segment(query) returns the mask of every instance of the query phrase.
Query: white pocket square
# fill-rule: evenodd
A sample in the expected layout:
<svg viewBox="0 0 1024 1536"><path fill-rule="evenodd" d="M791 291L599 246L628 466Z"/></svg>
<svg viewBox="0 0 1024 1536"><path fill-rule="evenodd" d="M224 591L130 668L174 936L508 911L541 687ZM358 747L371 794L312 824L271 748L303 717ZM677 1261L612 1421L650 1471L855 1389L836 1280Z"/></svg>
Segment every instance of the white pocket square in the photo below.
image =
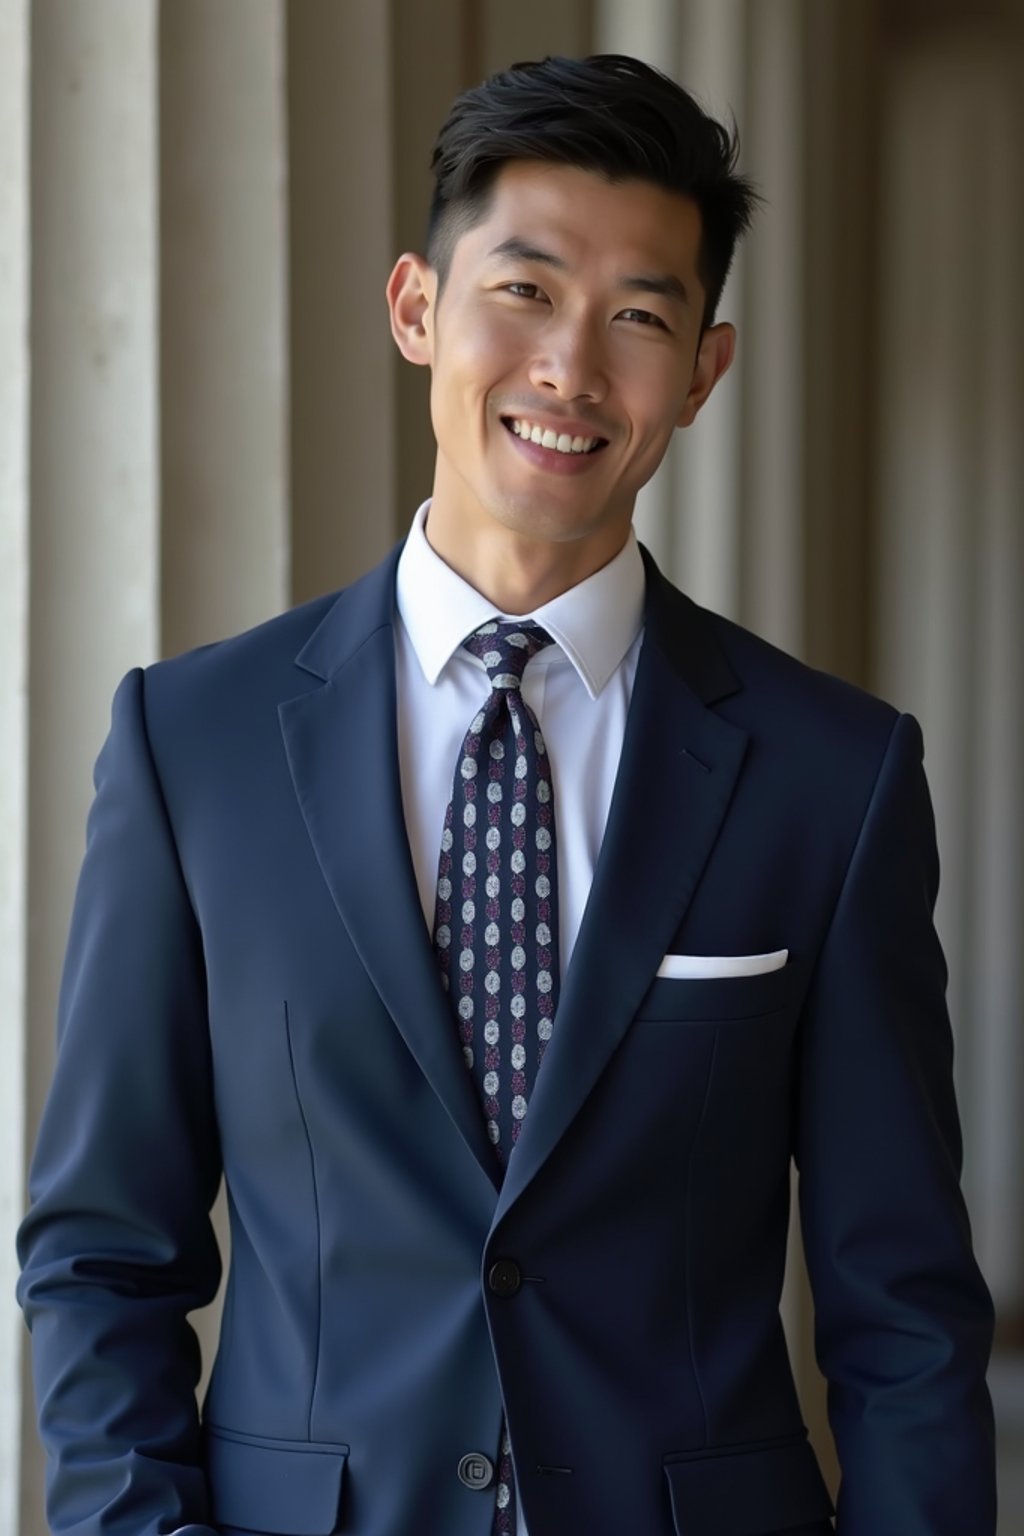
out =
<svg viewBox="0 0 1024 1536"><path fill-rule="evenodd" d="M678 954L669 954L664 957L657 970L657 977L673 979L698 979L731 978L762 974L781 969L787 963L789 950L783 949L766 954L737 956L701 956Z"/></svg>

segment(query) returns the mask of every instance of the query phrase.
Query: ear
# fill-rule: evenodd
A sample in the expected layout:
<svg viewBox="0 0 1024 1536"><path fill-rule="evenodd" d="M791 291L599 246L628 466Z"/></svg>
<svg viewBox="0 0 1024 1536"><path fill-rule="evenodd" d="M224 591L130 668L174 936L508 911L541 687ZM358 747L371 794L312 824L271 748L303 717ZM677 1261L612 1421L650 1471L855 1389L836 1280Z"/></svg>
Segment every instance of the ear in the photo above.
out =
<svg viewBox="0 0 1024 1536"><path fill-rule="evenodd" d="M677 426L684 427L691 425L720 378L725 374L732 362L735 354L736 334L734 326L728 323L719 323L704 330L699 343L692 380L683 410L678 419Z"/></svg>
<svg viewBox="0 0 1024 1536"><path fill-rule="evenodd" d="M437 274L424 258L414 253L405 253L397 260L386 287L392 334L401 353L408 361L421 366L429 366L433 359L433 311L437 286Z"/></svg>

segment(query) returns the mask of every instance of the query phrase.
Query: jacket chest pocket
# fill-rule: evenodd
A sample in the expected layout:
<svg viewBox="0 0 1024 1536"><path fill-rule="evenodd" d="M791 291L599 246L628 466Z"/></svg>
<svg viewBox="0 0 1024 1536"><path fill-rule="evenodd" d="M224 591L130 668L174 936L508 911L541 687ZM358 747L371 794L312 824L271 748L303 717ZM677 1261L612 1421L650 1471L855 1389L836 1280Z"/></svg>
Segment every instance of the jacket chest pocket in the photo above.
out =
<svg viewBox="0 0 1024 1536"><path fill-rule="evenodd" d="M714 1023L768 1016L796 1006L800 997L802 966L792 961L780 969L750 976L685 979L659 977L653 981L637 1010L637 1020L655 1022L699 1022Z"/></svg>

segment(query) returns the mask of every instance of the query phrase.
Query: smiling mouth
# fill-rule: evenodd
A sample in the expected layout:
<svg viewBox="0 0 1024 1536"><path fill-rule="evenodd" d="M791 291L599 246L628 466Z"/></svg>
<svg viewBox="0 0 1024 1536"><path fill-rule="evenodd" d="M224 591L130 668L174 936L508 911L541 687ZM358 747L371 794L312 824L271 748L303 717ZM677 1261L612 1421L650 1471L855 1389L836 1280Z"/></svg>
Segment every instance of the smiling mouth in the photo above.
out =
<svg viewBox="0 0 1024 1536"><path fill-rule="evenodd" d="M552 429L539 426L524 418L502 417L502 423L510 433L552 451L567 455L582 456L594 454L607 446L608 440L598 436L573 436L567 433L558 434Z"/></svg>

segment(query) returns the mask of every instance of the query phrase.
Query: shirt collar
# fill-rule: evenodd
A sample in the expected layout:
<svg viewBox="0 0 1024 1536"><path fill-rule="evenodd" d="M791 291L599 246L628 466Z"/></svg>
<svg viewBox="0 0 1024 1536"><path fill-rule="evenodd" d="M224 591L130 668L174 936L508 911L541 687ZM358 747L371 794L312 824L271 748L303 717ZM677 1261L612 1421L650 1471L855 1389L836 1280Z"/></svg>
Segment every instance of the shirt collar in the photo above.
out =
<svg viewBox="0 0 1024 1536"><path fill-rule="evenodd" d="M494 619L531 618L544 627L571 661L592 699L597 697L622 661L642 628L646 574L632 528L623 549L605 567L527 615L505 616L436 554L426 538L425 526L430 500L419 507L397 565L396 604L426 680L433 686L463 639L480 625Z"/></svg>

